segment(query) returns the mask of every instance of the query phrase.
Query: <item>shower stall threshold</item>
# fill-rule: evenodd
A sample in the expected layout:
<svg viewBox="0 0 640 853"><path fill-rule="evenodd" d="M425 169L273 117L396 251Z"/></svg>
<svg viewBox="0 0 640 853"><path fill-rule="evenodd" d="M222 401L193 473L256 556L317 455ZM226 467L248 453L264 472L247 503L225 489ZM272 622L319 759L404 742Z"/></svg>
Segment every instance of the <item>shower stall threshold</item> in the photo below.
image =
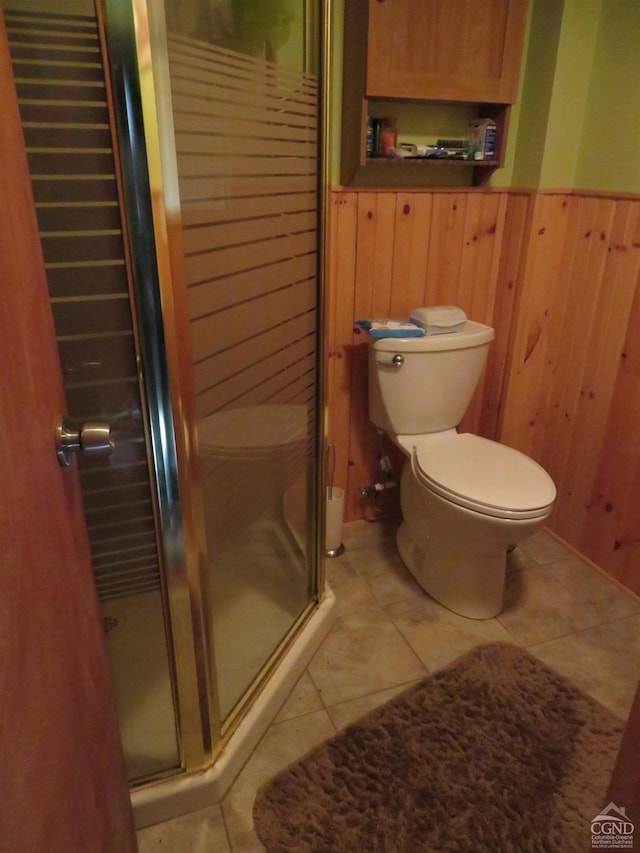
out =
<svg viewBox="0 0 640 853"><path fill-rule="evenodd" d="M327 634L335 618L335 596L327 584L321 601L277 666L252 706L241 721L211 767L205 770L173 776L132 791L131 796L136 829L152 825L220 802L264 734Z"/></svg>

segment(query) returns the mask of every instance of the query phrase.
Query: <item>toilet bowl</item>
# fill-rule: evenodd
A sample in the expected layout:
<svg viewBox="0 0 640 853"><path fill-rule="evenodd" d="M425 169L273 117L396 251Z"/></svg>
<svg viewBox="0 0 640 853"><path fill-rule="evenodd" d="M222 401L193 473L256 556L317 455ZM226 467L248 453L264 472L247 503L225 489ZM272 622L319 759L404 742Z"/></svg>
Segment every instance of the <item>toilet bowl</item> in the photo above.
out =
<svg viewBox="0 0 640 853"><path fill-rule="evenodd" d="M507 550L536 532L550 515L555 497L553 481L539 465L522 453L484 438L451 430L419 437L391 436L407 455L411 454L404 467L401 482L401 501L403 520L397 536L398 549L403 561L422 588L447 608L468 618L485 619L498 615L503 606Z"/></svg>
<svg viewBox="0 0 640 853"><path fill-rule="evenodd" d="M419 309L411 315L420 321L428 317L430 326L442 330L441 318L456 321L455 331L408 338L379 338L369 341L369 414L371 421L388 435L407 457L401 479L401 507L403 519L397 535L397 547L405 565L428 594L451 610L469 618L484 619L497 615L503 607L507 550L536 532L550 515L557 493L552 479L540 465L521 452L482 437L456 431L485 366L488 347L494 336L492 328L466 319L460 310L448 305L441 309Z"/></svg>

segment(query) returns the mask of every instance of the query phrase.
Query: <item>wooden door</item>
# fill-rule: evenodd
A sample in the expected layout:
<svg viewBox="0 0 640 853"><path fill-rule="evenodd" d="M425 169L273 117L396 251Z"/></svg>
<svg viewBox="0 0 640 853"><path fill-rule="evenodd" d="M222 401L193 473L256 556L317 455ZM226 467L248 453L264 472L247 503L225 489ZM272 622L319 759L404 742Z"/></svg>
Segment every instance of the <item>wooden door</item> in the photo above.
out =
<svg viewBox="0 0 640 853"><path fill-rule="evenodd" d="M0 390L0 436L4 444L0 466L0 756L1 765L0 844L1 853L71 853L128 853L137 849L96 595L76 470L59 468L54 449L54 423L65 410L64 395L3 18L0 11L0 265L0 350L2 354Z"/></svg>
<svg viewBox="0 0 640 853"><path fill-rule="evenodd" d="M370 97L390 97L454 101L513 103L517 94L522 48L527 16L527 0L396 0L369 0L368 45L366 94Z"/></svg>

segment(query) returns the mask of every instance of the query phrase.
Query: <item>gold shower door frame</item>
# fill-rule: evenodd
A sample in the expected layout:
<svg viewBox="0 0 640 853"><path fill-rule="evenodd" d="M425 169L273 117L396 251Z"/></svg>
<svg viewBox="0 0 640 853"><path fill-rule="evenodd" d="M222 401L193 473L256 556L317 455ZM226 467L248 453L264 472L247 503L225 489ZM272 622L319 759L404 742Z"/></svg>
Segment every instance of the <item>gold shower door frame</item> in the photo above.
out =
<svg viewBox="0 0 640 853"><path fill-rule="evenodd" d="M174 693L181 771L193 771L210 765L220 738L220 721L217 715L209 639L206 632L204 583L200 570L206 555L193 516L197 501L197 478L193 476L194 460L190 451L186 405L188 376L181 376L179 312L165 271L166 251L156 251L156 233L149 190L148 147L144 133L133 7L129 0L98 0L97 6L105 37L111 88L111 100L118 143L117 157L122 177L122 185L140 360L140 372L147 405L148 435L155 478L158 546L162 557L162 571Z"/></svg>
<svg viewBox="0 0 640 853"><path fill-rule="evenodd" d="M209 597L207 590L207 549L203 508L201 464L198 458L193 370L190 357L189 328L175 145L174 141L163 3L158 0L102 0L107 45L110 54L113 94L130 239L143 364L162 350L166 359L168 382L147 367L144 382L149 406L150 430L155 462L166 593L172 642L180 752L183 771L193 771L209 766L276 666L318 605L324 582L320 529L323 525L321 476L316 476L313 548L308 558L315 575L315 587L308 603L233 713L223 721L219 712ZM327 98L322 100L319 137L323 146L317 192L319 203L318 228L321 232L326 214L325 181ZM322 360L318 355L316 399L316 467L322 457L320 417L324 386ZM150 231L153 235L157 276L148 277L143 264L148 257L135 258ZM134 175L144 167L151 201L147 211L133 187ZM328 18L325 14L323 41L324 76L326 72ZM319 297L317 343L320 351L323 316ZM318 250L318 281L322 281L323 254ZM159 291L149 300L148 290Z"/></svg>

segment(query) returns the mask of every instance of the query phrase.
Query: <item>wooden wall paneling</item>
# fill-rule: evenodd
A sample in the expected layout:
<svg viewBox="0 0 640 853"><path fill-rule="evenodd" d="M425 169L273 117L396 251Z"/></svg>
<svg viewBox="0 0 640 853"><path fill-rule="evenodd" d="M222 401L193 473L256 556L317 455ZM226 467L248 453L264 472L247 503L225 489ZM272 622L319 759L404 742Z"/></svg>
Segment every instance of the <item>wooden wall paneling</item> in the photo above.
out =
<svg viewBox="0 0 640 853"><path fill-rule="evenodd" d="M458 305L469 313L465 288L461 286L463 264L465 253L465 243L471 241L477 221L478 202L474 193L446 193L434 193L427 265L427 277L425 293L425 305ZM475 408L471 406L461 425L461 431L473 430L473 421L475 417ZM471 226L472 233L468 234Z"/></svg>
<svg viewBox="0 0 640 853"><path fill-rule="evenodd" d="M640 503L640 454L637 445L633 457L635 465L634 474L619 530L619 535L614 543L613 558L609 564L605 564L605 568L611 568L611 573L623 584L640 596L640 534L638 514ZM636 374L636 385L640 380L640 375Z"/></svg>
<svg viewBox="0 0 640 853"><path fill-rule="evenodd" d="M562 264L564 236L568 217L568 203L563 195L541 194L536 197L533 208L529 242L527 248L515 339L505 398L504 416L500 439L506 444L532 455L541 414L539 408L540 397L547 376L546 348L553 319L553 306Z"/></svg>
<svg viewBox="0 0 640 853"><path fill-rule="evenodd" d="M506 206L506 196L500 193L474 193L469 195L466 211L464 238L461 248L461 262L457 296L453 303L463 308L470 319L490 325L492 320ZM471 402L459 426L459 432L477 432L480 424L482 404L487 376L485 369Z"/></svg>
<svg viewBox="0 0 640 853"><path fill-rule="evenodd" d="M396 197L394 249L392 271L392 285L390 311L393 316L408 317L413 309L425 306L426 275L433 194L424 192L399 192Z"/></svg>
<svg viewBox="0 0 640 853"><path fill-rule="evenodd" d="M590 236L594 209L584 198L568 196L565 200L567 212L567 224L560 250L562 255L560 266L556 276L548 282L549 296L545 308L547 321L544 350L543 380L539 387L536 401L538 413L533 430L532 452L550 473L559 488L558 472L553 466L554 430L561 429L560 421L568 418L561 394L565 389L566 379L572 368L568 361L572 327L576 322L576 304L579 300L583 282L582 275L574 275L574 268L586 259L588 252L580 253L580 244ZM567 312L571 312L572 320L567 334ZM537 286L541 287L543 283L538 277Z"/></svg>
<svg viewBox="0 0 640 853"><path fill-rule="evenodd" d="M558 509L562 510L563 470L570 453L575 423L575 411L582 382L587 347L589 343L594 307L598 297L607 245L605 230L609 231L610 219L606 224L600 221L601 200L592 198L570 198L570 219L565 245L565 261L558 287L553 324L553 347L549 347L547 353L547 371L548 379L543 388L543 404L547 413L542 432L541 460L556 480L559 491ZM571 212L575 205L575 215Z"/></svg>
<svg viewBox="0 0 640 853"><path fill-rule="evenodd" d="M640 434L636 426L640 421L640 288L637 287L620 366L606 439L606 452L602 454L594 491L600 500L599 523L590 526L585 539L585 553L606 570L636 593L640 595L640 575L638 571L640 552L638 510L640 503Z"/></svg>
<svg viewBox="0 0 640 853"><path fill-rule="evenodd" d="M539 366L540 376L535 403L537 412L531 431L530 454L549 470L551 466L549 458L545 458L545 438L549 435L553 436L553 430L557 425L557 420L565 414L559 410L556 389L562 385L567 369L565 324L568 306L575 302L576 294L571 291L577 279L571 274L578 253L578 245L584 232L590 230L590 222L580 224L583 217L590 217L591 211L584 211L584 198L567 196L563 203L567 212L565 233L553 232L550 236L560 256L558 268L546 280L537 273L534 287L546 289L546 298L544 307L545 333L540 343L539 352L542 356ZM558 487L558 473L549 471Z"/></svg>
<svg viewBox="0 0 640 853"><path fill-rule="evenodd" d="M623 349L626 326L625 318L629 316L640 268L640 246L633 247L634 236L640 228L640 202L619 199L616 204L598 299L594 306L594 316L588 343L582 384L575 421L576 425L569 461L564 477L565 482L571 484L572 500L568 502L562 514L562 535L578 547L586 525L592 524L592 492L600 455L607 450L604 441L616 378ZM597 504L599 513L603 509Z"/></svg>
<svg viewBox="0 0 640 853"><path fill-rule="evenodd" d="M330 239L329 246L326 319L327 333L327 440L335 445L336 452L335 485L347 490L350 427L353 319L354 311L356 249L357 194L348 192L332 192L330 208Z"/></svg>
<svg viewBox="0 0 640 853"><path fill-rule="evenodd" d="M619 358L617 375L603 444L584 529L579 545L583 553L635 592L640 595L640 578L638 574L638 507L640 503L640 433L637 428L640 418L640 281L635 267L629 270L628 286L634 288L634 294ZM636 256L640 251L640 229L634 214L633 234L625 251ZM618 323L624 324L625 317L619 316Z"/></svg>
<svg viewBox="0 0 640 853"><path fill-rule="evenodd" d="M615 205L611 199L585 199L582 207L583 217L576 221L576 249L565 285L569 297L564 307L564 315L556 360L558 368L553 385L553 417L549 417L545 433L542 460L556 481L558 498L552 527L562 536L567 538L569 513L579 501L587 503L597 459L583 460L581 472L577 466L580 459L580 446L584 436L591 428L589 417L596 403L594 398L585 397L586 371L588 356L594 345L594 324L600 299ZM581 479L583 487L577 488Z"/></svg>
<svg viewBox="0 0 640 853"><path fill-rule="evenodd" d="M515 333L515 317L522 273L523 260L526 250L530 225L531 193L511 193L506 195L505 224L501 242L500 264L496 281L493 315L491 323L495 331L495 339L489 351L487 367L487 378L478 428L479 435L497 440L501 427L504 387L508 374Z"/></svg>
<svg viewBox="0 0 640 853"><path fill-rule="evenodd" d="M386 317L390 315L395 226L396 194L392 192L358 193L357 240L357 257L355 287L355 303L356 319L379 316Z"/></svg>
<svg viewBox="0 0 640 853"><path fill-rule="evenodd" d="M470 193L439 193L435 192L433 198L432 214L429 241L425 295L425 305L456 304L462 256L461 249L464 239L467 200Z"/></svg>
<svg viewBox="0 0 640 853"><path fill-rule="evenodd" d="M531 455L549 469L552 463L545 456L547 436L551 435L551 442L553 447L553 427L557 426L557 420L566 416L557 395L557 388L562 386L570 367L567 363L567 342L566 319L570 307L573 312L576 300L580 298L574 290L575 285L580 292L581 278L573 275L573 267L580 254L578 246L584 232L590 229L589 211L584 211L584 199L569 196L564 199L562 208L566 211L565 230L551 228L551 236L560 259L558 266L548 278L537 277L536 287L546 289L544 321L544 335L541 341L540 379L537 397L537 416L532 431ZM558 471L551 473L558 486ZM586 219L584 226L580 223L583 215ZM568 333L571 340L571 326Z"/></svg>
<svg viewBox="0 0 640 853"><path fill-rule="evenodd" d="M465 310L469 318L489 325L492 320L495 295L495 285L498 272L506 206L506 196L501 193L474 193L469 195L466 211L463 243L461 247L461 260L457 296L454 302Z"/></svg>
<svg viewBox="0 0 640 853"><path fill-rule="evenodd" d="M362 192L333 192L328 296L329 300L328 431L338 448L337 483L347 483L347 520L368 515L358 490L377 476L378 437L367 416L367 337L353 332L354 318L380 316L405 316L417 305L460 304L471 317L493 324L497 337L490 351L482 405L471 412L467 427L525 451L547 465L559 488L558 510L551 524L571 544L634 591L640 593L636 567L640 553L637 508L640 504L640 365L640 200L560 193L491 193L434 191Z"/></svg>
<svg viewBox="0 0 640 853"><path fill-rule="evenodd" d="M391 304L391 285L394 243L395 193L358 193L354 311L352 320L366 318L389 316ZM378 451L378 440L375 429L368 417L368 384L367 379L368 345L366 334L354 329L352 343L351 404L351 422L349 456L349 478L345 506L345 515L348 520L361 517L363 510L360 488L376 479L376 462Z"/></svg>
<svg viewBox="0 0 640 853"><path fill-rule="evenodd" d="M393 259L392 269L390 315L394 317L407 318L413 309L425 306L426 277L433 196L432 192L409 191L396 193ZM393 467L395 477L398 482L405 462L405 455L386 437L382 437L382 450L389 458ZM378 496L377 505L385 515L397 514L399 510L399 489Z"/></svg>

